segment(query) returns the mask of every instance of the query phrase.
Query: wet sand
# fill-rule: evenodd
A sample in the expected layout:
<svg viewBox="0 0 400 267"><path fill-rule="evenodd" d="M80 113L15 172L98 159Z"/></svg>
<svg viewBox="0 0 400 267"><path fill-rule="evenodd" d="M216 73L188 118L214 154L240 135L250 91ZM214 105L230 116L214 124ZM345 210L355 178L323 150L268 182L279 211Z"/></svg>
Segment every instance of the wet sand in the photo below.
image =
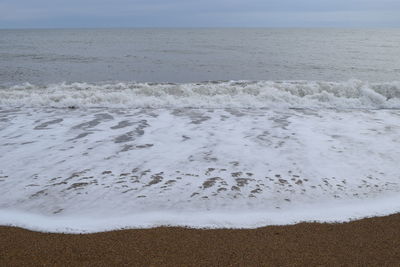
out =
<svg viewBox="0 0 400 267"><path fill-rule="evenodd" d="M152 265L186 266L201 265L243 265L308 266L312 265L391 266L400 266L400 213L392 216L365 219L343 224L329 224L305 223L289 226L276 226L250 230L202 230L179 228L162 228L118 231L102 233L78 235L39 233L13 227L0 227L0 266L57 266L100 266L123 265L137 266Z"/></svg>

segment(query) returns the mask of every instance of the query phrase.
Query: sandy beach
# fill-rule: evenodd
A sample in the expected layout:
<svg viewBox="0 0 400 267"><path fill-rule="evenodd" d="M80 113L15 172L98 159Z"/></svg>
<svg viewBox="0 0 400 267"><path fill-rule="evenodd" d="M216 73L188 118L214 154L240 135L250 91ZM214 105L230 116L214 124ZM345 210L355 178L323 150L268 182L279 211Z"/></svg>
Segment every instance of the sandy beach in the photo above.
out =
<svg viewBox="0 0 400 267"><path fill-rule="evenodd" d="M314 266L319 265L342 266L396 266L400 261L400 214L377 218L370 218L343 224L328 224L306 223L289 226L275 226L249 230L232 230L226 229L208 230L173 228L135 229L92 234L73 235L42 233L9 227L0 227L0 266L104 266L119 265L140 266L157 265L180 266L229 266L233 265L244 266L266 265L283 266Z"/></svg>

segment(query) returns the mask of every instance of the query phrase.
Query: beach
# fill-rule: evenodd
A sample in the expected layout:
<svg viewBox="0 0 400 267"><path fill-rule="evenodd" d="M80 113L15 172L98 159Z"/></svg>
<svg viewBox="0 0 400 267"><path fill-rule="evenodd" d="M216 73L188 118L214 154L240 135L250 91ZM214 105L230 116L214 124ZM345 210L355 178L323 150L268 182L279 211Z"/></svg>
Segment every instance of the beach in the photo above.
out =
<svg viewBox="0 0 400 267"><path fill-rule="evenodd" d="M303 223L289 226L273 226L256 229L233 230L229 229L207 230L164 227L160 228L124 230L92 234L55 234L34 232L18 228L0 227L0 266L109 266L113 265L146 266L269 266L315 266L319 265L340 266L396 266L400 261L400 214L385 217L371 218L340 224Z"/></svg>
<svg viewBox="0 0 400 267"><path fill-rule="evenodd" d="M399 78L400 32L396 29L231 29L80 29L0 30L0 266L41 265L79 266L94 265L165 265L176 266L199 265L267 265L274 266L307 265L372 266L395 265L399 262L400 196L400 83Z"/></svg>

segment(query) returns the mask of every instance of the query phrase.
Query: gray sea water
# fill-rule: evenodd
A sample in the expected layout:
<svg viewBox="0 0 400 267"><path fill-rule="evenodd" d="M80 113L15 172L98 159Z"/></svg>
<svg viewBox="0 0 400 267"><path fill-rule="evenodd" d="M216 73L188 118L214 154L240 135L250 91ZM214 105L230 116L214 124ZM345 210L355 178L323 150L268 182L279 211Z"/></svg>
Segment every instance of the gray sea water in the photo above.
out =
<svg viewBox="0 0 400 267"><path fill-rule="evenodd" d="M0 30L0 83L17 84L24 82L29 82L37 84L46 84L50 82L63 82L135 81L144 82L191 82L225 80L310 80L341 81L351 79L374 81L388 81L399 80L400 72L400 29L377 30L355 29L62 29L55 30Z"/></svg>
<svg viewBox="0 0 400 267"><path fill-rule="evenodd" d="M171 226L248 228L305 221L335 222L400 212L400 30L300 29L147 29L67 30L0 30L0 225L9 225L44 231L83 233L128 228Z"/></svg>

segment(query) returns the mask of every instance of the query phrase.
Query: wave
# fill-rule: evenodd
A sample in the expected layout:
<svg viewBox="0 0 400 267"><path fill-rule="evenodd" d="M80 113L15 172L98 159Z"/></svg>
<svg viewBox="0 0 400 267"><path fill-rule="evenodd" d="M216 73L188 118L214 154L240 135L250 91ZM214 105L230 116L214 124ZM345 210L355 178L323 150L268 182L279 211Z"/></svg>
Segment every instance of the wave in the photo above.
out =
<svg viewBox="0 0 400 267"><path fill-rule="evenodd" d="M83 234L103 232L126 229L145 229L157 227L187 227L197 229L253 229L261 227L281 225L290 225L307 222L332 223L342 223L370 217L385 216L399 212L398 196L391 196L378 199L359 201L343 201L339 203L332 203L301 205L291 209L282 211L248 210L222 211L168 211L164 210L149 212L137 212L133 215L117 216L102 212L100 216L96 215L89 216L81 215L58 216L37 214L30 212L25 212L9 210L0 210L0 225L5 226L20 227L34 231L56 233Z"/></svg>
<svg viewBox="0 0 400 267"><path fill-rule="evenodd" d="M182 108L186 107L195 108L272 108L276 107L285 108L350 108L396 109L400 108L400 81L373 83L357 80L350 80L343 82L305 81L226 81L175 84L169 83L148 83L126 82L104 83L60 83L45 85L37 85L26 83L19 85L0 87L0 106L55 107L104 107L127 108Z"/></svg>

